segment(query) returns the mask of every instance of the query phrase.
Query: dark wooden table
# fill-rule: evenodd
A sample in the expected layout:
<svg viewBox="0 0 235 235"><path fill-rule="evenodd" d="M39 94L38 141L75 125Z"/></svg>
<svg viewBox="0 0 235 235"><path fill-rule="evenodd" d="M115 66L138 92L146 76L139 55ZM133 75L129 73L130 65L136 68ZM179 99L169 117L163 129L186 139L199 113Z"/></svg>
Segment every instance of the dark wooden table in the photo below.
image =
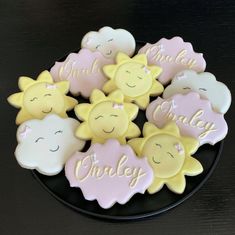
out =
<svg viewBox="0 0 235 235"><path fill-rule="evenodd" d="M124 28L132 32L136 39L145 41L154 42L163 37L169 38L176 35L182 36L186 41L192 42L196 51L203 52L207 62L207 71L213 72L219 80L227 84L233 95L235 91L235 2L222 0L210 1L203 0L193 1L174 1L126 0L118 1L104 0L70 1L66 0L50 1L45 0L35 1L29 0L19 1L0 0L0 69L1 123L0 140L1 144L0 197L0 235L54 234L103 234L196 234L235 234L235 140L234 103L226 115L226 119L229 126L229 133L226 138L223 152L219 164L211 177L201 189L195 195L178 207L166 213L148 220L129 223L110 222L97 220L75 212L58 202L40 187L29 171L23 169L18 166L13 154L16 145L15 134L16 128L14 121L17 110L9 106L6 101L8 95L18 90L17 81L19 75L27 75L34 78L42 71L63 55L79 47L82 36L88 31L97 29L105 25Z"/></svg>

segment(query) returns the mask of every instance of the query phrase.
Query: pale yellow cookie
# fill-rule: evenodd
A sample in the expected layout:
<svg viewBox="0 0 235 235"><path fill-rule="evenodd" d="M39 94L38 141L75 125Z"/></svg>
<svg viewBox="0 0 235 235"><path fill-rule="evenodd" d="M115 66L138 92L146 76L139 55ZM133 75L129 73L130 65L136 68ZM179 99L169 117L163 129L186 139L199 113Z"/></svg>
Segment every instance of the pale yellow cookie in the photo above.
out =
<svg viewBox="0 0 235 235"><path fill-rule="evenodd" d="M156 96L162 93L164 89L163 87L156 79L162 71L161 67L155 66L148 66L147 62L147 58L145 54L141 54L137 55L132 58L123 53L119 52L116 58L116 64L111 65L107 65L103 67L103 71L110 80L104 84L103 90L105 93L109 93L117 89L121 90L125 97L125 101L132 102L136 103L141 109L146 109L147 105L149 104L150 96Z"/></svg>
<svg viewBox="0 0 235 235"><path fill-rule="evenodd" d="M20 124L28 120L33 119L43 119L46 115L51 114L56 114L62 117L67 117L66 111L73 109L76 104L78 103L76 99L65 95L69 92L69 81L54 82L49 72L47 71L43 71L36 80L34 80L28 77L20 77L18 82L21 92L13 94L8 97L8 102L13 106L20 109L20 110L16 118L16 124Z"/></svg>
<svg viewBox="0 0 235 235"><path fill-rule="evenodd" d="M124 96L120 90L113 92L106 97L102 91L95 89L92 93L90 99L90 104L86 103L80 104L75 107L75 112L77 116L80 120L84 121L79 127L76 132L77 137L86 140L92 140L93 143L104 143L108 139L113 138L118 140L122 144L126 144L126 138L132 138L140 136L140 131L137 125L131 121L137 117L138 111L138 106L134 104L124 102Z"/></svg>
<svg viewBox="0 0 235 235"><path fill-rule="evenodd" d="M179 130L177 126L174 122L167 124L164 128L160 129L153 124L147 122L144 126L143 131L143 138L136 138L129 141L128 144L134 149L138 156L143 156L147 157L148 161L152 168L154 172L154 179L151 185L148 189L148 192L151 194L155 193L162 189L165 184L172 191L179 194L183 193L185 189L186 185L185 175L190 176L194 176L200 174L203 170L203 168L199 161L192 157L191 154L195 153L198 148L199 144L198 140L190 137L185 137L181 136Z"/></svg>

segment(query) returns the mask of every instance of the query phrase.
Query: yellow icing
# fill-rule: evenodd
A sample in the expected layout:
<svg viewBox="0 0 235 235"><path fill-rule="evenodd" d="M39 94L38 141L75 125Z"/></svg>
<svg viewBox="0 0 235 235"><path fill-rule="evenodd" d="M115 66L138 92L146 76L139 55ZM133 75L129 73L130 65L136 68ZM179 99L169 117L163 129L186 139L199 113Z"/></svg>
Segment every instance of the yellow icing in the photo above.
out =
<svg viewBox="0 0 235 235"><path fill-rule="evenodd" d="M65 95L69 92L69 81L63 81L54 83L52 77L48 71L43 71L36 80L34 80L28 77L19 77L19 87L21 91L12 95L8 97L8 102L13 106L20 109L16 119L16 124L20 124L30 119L40 119L44 118L47 114L52 113L56 114L62 117L67 117L66 111L73 109L78 102L73 98Z"/></svg>
<svg viewBox="0 0 235 235"><path fill-rule="evenodd" d="M92 93L90 99L91 104L80 104L75 107L75 112L77 116L80 120L84 121L78 128L76 132L77 137L86 140L92 140L93 143L104 143L107 139L114 138L118 140L122 144L126 144L126 138L131 138L136 137L140 135L140 131L137 125L131 121L138 115L138 106L133 104L124 102L124 97L121 91L117 90L111 93L106 97L102 91L95 89Z"/></svg>
<svg viewBox="0 0 235 235"><path fill-rule="evenodd" d="M125 101L131 102L135 102L141 109L145 109L149 103L149 96L156 96L162 93L164 89L163 87L156 79L160 74L162 70L159 66L148 66L147 61L147 57L145 54L141 54L137 55L132 58L121 52L118 52L116 59L116 65L107 65L103 67L103 71L110 80L106 82L103 88L104 92L109 93L117 89L121 90L125 97Z"/></svg>
<svg viewBox="0 0 235 235"><path fill-rule="evenodd" d="M203 170L202 165L195 158L191 157L191 154L195 153L199 145L198 140L190 137L185 137L181 136L179 130L177 126L174 122L171 122L161 129L158 128L153 124L147 122L144 126L143 131L143 138L136 138L129 141L128 143L134 150L138 156L143 156L147 157L148 161L154 172L154 179L148 190L149 193L152 194L159 191L165 184L170 190L176 193L182 193L185 189L186 184L185 179L185 175L192 176L200 174Z"/></svg>

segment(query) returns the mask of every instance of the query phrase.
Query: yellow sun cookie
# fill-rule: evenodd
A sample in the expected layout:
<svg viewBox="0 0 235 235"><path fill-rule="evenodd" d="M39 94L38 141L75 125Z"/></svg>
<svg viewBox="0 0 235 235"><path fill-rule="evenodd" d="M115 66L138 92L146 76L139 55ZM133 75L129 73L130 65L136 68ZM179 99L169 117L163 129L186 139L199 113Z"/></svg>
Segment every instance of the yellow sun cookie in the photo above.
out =
<svg viewBox="0 0 235 235"><path fill-rule="evenodd" d="M43 71L36 80L34 80L28 77L20 77L19 80L18 85L21 91L21 92L13 94L8 97L8 102L13 106L21 109L17 115L16 120L16 124L20 124L28 120L33 119L43 119L47 114L52 113L56 114L62 117L67 117L66 111L73 109L76 104L78 103L76 99L65 95L69 92L69 81L54 82L49 72L47 71Z"/></svg>
<svg viewBox="0 0 235 235"><path fill-rule="evenodd" d="M140 135L140 131L137 125L131 121L137 117L138 111L138 106L134 104L124 102L124 96L120 90L117 90L111 93L106 97L102 91L95 89L92 93L90 99L90 104L86 103L80 104L75 107L75 112L78 118L83 121L76 131L76 136L82 139L87 140L92 140L92 143L104 143L107 139L114 138L118 140L122 144L126 144L126 137L128 139L137 137Z"/></svg>
<svg viewBox="0 0 235 235"><path fill-rule="evenodd" d="M185 175L190 176L194 176L200 174L203 170L203 168L199 161L192 157L191 154L195 153L199 146L198 140L190 137L181 136L177 125L173 122L168 123L165 127L161 129L157 128L154 124L148 122L144 124L143 131L143 138L136 138L129 141L128 144L134 149L138 156L143 156L147 157L148 161L154 172L154 179L152 183L148 189L148 192L151 194L155 193L161 190L164 184L172 191L179 194L183 193L185 189L186 185Z"/></svg>
<svg viewBox="0 0 235 235"><path fill-rule="evenodd" d="M105 74L110 80L105 83L102 90L106 93L109 93L117 89L121 90L125 97L125 101L129 102L133 102L137 104L141 109L146 109L147 105L148 105L150 100L150 96L157 96L163 92L164 88L156 79L162 71L161 67L155 66L148 66L147 61L147 56L144 54L139 54L131 58L125 54L121 52L119 52L116 57L116 64L103 66L103 70Z"/></svg>

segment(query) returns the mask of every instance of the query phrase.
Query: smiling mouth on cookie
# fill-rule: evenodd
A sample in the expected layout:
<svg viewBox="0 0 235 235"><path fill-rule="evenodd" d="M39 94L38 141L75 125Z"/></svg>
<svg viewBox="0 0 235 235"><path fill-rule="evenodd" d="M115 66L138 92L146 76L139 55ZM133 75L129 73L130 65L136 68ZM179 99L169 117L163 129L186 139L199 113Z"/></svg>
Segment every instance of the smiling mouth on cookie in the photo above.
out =
<svg viewBox="0 0 235 235"><path fill-rule="evenodd" d="M135 85L131 85L127 83L126 84L127 86L131 88L133 88L137 86Z"/></svg>
<svg viewBox="0 0 235 235"><path fill-rule="evenodd" d="M111 131L107 131L103 129L103 132L108 133L108 134L113 132L115 128L113 127Z"/></svg>
<svg viewBox="0 0 235 235"><path fill-rule="evenodd" d="M48 149L52 152L57 152L59 149L59 144L56 149Z"/></svg>
<svg viewBox="0 0 235 235"><path fill-rule="evenodd" d="M152 161L157 164L158 164L162 163L159 161L155 161L154 157L152 157Z"/></svg>
<svg viewBox="0 0 235 235"><path fill-rule="evenodd" d="M52 110L52 106L49 111L44 111L42 110L43 113L47 113L46 114L51 112Z"/></svg>

